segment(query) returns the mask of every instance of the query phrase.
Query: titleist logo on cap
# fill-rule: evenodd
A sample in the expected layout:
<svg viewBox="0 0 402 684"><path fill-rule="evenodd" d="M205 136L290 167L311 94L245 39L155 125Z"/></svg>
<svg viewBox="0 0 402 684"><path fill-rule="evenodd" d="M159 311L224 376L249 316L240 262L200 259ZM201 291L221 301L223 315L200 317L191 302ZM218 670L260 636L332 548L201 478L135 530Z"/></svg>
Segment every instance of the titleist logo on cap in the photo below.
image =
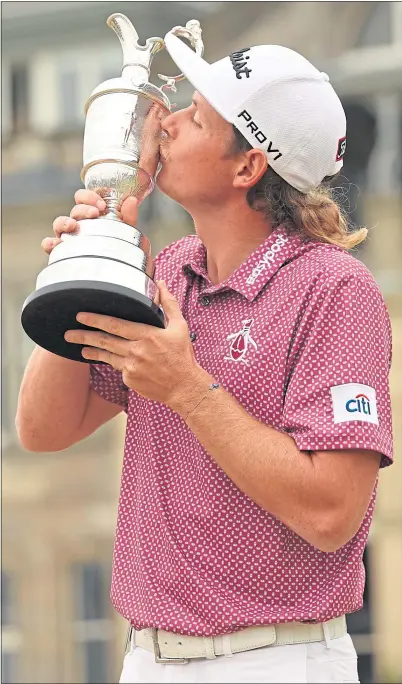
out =
<svg viewBox="0 0 402 684"><path fill-rule="evenodd" d="M236 78L241 79L245 75L247 79L253 70L247 67L247 60L249 60L249 55L244 56L244 53L250 51L250 48L244 48L240 50L235 52L230 55L230 60L234 69L236 73Z"/></svg>

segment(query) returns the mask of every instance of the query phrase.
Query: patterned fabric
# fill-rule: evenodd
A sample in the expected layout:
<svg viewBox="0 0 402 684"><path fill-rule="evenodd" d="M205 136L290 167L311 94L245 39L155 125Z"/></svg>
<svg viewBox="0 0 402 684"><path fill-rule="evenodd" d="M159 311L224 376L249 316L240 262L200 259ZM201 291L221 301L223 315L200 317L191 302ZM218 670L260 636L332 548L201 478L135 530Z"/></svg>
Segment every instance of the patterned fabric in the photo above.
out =
<svg viewBox="0 0 402 684"><path fill-rule="evenodd" d="M252 501L223 472L178 415L164 405L144 399L123 386L121 375L105 365L91 366L92 385L101 396L124 407L127 412L126 439L114 557L111 597L117 610L139 630L148 626L197 636L223 634L251 625L304 620L323 621L361 608L365 577L362 556L373 514L375 491L359 532L342 549L327 554L316 549ZM205 249L197 236L188 236L164 249L157 257L155 279L163 279L178 300L187 322L198 362L259 421L292 436L300 450L365 449L382 452L382 467L390 464L393 457L388 377L391 357L391 329L386 307L375 281L365 266L342 249L288 235L280 227L222 284L213 286L207 277ZM335 420L335 409L345 415L341 421Z"/></svg>

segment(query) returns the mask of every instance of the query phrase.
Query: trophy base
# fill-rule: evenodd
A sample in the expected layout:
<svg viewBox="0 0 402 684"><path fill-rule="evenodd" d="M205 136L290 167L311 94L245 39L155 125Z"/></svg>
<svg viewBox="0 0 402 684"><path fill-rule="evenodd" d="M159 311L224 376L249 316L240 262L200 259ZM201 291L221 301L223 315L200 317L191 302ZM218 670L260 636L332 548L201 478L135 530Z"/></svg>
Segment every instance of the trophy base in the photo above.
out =
<svg viewBox="0 0 402 684"><path fill-rule="evenodd" d="M57 355L80 362L90 362L82 357L81 351L84 346L67 342L64 338L65 331L75 329L94 329L79 323L76 319L77 314L84 311L107 315L133 322L138 322L161 328L165 327L163 310L146 296L129 288L119 285L105 282L86 280L68 282L63 282L47 285L32 293L25 301L21 317L22 326L29 337L41 347Z"/></svg>

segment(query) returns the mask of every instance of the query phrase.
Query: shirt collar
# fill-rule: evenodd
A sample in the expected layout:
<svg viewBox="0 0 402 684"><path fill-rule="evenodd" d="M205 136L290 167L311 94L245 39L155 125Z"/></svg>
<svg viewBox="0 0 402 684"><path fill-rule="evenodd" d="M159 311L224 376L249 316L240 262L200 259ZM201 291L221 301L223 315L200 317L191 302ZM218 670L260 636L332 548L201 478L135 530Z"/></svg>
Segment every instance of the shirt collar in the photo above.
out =
<svg viewBox="0 0 402 684"><path fill-rule="evenodd" d="M195 274L202 277L210 283L207 272L206 254L206 250L202 242L201 242L198 237L196 246L191 255L189 259L184 263L183 267L183 271L186 275Z"/></svg>
<svg viewBox="0 0 402 684"><path fill-rule="evenodd" d="M230 289L234 290L246 297L249 301L253 301L265 285L273 276L295 253L305 241L298 235L289 235L283 227L279 226L251 254L227 280L215 286L210 282L206 269L206 251L204 245L200 242L193 253L190 260L183 265L183 271L187 274L193 273L207 280L207 287L202 293L207 294L213 294L219 291Z"/></svg>

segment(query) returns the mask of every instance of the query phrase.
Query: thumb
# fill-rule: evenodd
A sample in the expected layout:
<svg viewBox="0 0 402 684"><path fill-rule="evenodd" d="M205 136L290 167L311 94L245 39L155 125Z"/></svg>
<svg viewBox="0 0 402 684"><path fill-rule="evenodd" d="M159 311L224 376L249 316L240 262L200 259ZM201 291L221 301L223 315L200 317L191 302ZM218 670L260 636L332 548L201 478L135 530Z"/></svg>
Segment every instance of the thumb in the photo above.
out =
<svg viewBox="0 0 402 684"><path fill-rule="evenodd" d="M136 227L137 222L138 218L138 198L130 196L124 200L120 209L123 221L129 225Z"/></svg>
<svg viewBox="0 0 402 684"><path fill-rule="evenodd" d="M164 312L168 318L169 323L175 320L182 320L183 318L180 308L179 304L173 294L168 291L165 281L157 281L160 295L160 304L163 308Z"/></svg>

